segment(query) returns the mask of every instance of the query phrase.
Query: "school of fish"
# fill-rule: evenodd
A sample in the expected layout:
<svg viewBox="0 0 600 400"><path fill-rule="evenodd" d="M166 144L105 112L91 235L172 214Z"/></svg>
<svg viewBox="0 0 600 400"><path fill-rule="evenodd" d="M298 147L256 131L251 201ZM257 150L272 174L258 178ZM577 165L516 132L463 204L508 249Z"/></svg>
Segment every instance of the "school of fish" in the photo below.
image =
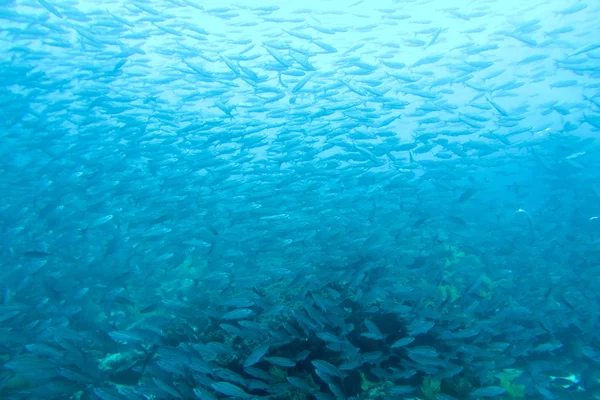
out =
<svg viewBox="0 0 600 400"><path fill-rule="evenodd" d="M244 0L0 0L0 396L1 400L326 399L600 399L600 164L597 139L600 129L600 3L589 0L504 1L496 0L331 0L295 2Z"/></svg>

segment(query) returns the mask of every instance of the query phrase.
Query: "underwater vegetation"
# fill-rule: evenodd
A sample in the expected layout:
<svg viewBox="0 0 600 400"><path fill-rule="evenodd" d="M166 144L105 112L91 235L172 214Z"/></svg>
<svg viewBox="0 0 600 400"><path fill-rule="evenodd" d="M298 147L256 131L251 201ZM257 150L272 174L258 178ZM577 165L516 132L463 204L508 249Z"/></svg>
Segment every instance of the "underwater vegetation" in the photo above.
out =
<svg viewBox="0 0 600 400"><path fill-rule="evenodd" d="M600 131L600 3L592 1L384 0L282 2L166 0L0 0L0 399L34 400L257 399L334 400L573 399L600 399L600 218L600 166L597 137Z"/></svg>

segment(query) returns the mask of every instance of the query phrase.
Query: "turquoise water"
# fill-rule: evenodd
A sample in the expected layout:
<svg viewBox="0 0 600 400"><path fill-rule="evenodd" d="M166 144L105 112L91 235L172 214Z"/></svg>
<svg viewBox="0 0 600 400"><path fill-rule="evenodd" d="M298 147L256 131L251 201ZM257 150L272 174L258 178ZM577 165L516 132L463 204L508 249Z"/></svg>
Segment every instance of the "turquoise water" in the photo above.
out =
<svg viewBox="0 0 600 400"><path fill-rule="evenodd" d="M600 339L598 329L600 245L600 187L597 136L600 129L600 5L592 1L407 1L203 2L191 0L79 2L72 0L2 1L0 11L0 229L0 399L424 399L594 399L600 396Z"/></svg>

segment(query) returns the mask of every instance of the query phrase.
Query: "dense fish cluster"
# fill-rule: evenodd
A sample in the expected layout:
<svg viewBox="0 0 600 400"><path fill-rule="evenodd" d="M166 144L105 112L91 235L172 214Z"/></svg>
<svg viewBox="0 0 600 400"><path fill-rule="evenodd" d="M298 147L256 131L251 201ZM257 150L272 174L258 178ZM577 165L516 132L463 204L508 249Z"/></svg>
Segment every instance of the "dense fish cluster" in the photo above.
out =
<svg viewBox="0 0 600 400"><path fill-rule="evenodd" d="M384 0L283 2L168 0L85 1L69 0L2 0L0 10L0 228L0 399L321 399L600 399L600 234L600 166L596 137L600 131L600 3L590 0L502 1Z"/></svg>

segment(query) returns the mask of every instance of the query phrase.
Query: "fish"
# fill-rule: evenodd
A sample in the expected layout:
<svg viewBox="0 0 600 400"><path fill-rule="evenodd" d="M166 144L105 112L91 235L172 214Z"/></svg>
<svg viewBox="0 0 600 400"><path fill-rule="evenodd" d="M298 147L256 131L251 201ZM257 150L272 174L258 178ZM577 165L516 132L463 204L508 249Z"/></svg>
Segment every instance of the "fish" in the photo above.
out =
<svg viewBox="0 0 600 400"><path fill-rule="evenodd" d="M226 313L222 316L221 317L222 320L233 320L244 319L250 316L253 312L251 309L239 308L234 310L233 310Z"/></svg>
<svg viewBox="0 0 600 400"><path fill-rule="evenodd" d="M459 203L463 203L471 199L480 189L479 185L474 185L467 189L459 196L458 201Z"/></svg>
<svg viewBox="0 0 600 400"><path fill-rule="evenodd" d="M46 1L44 0L37 0L40 5L45 8L51 13L55 15L57 17L61 19L63 19L63 17L61 13L52 5Z"/></svg>
<svg viewBox="0 0 600 400"><path fill-rule="evenodd" d="M482 387L478 389L477 389L471 393L472 398L487 398L492 397L490 398L501 396L506 393L506 389L503 388L498 386L488 386L486 387Z"/></svg>
<svg viewBox="0 0 600 400"><path fill-rule="evenodd" d="M188 0L114 2L105 8L55 0L1 2L0 147L0 338L0 398L69 398L80 395L102 399L178 398L183 399L312 397L320 399L417 397L430 399L524 397L564 398L575 392L593 393L594 383L579 374L600 362L596 331L598 291L594 260L598 259L598 131L600 127L600 46L593 34L599 10L586 1L561 6L514 4L508 14L504 3L446 5L439 0L373 8L360 0L337 8L330 5L204 4Z"/></svg>
<svg viewBox="0 0 600 400"><path fill-rule="evenodd" d="M211 388L220 393L231 397L244 399L248 398L252 398L252 396L244 391L243 389L231 383L222 381L223 382L216 382L211 384Z"/></svg>
<svg viewBox="0 0 600 400"><path fill-rule="evenodd" d="M52 255L49 253L44 251L34 250L30 250L28 251L23 252L23 256L30 258L46 258Z"/></svg>
<svg viewBox="0 0 600 400"><path fill-rule="evenodd" d="M415 338L411 336L407 336L407 337L399 339L392 344L391 347L392 348L398 348L407 346L415 340Z"/></svg>

